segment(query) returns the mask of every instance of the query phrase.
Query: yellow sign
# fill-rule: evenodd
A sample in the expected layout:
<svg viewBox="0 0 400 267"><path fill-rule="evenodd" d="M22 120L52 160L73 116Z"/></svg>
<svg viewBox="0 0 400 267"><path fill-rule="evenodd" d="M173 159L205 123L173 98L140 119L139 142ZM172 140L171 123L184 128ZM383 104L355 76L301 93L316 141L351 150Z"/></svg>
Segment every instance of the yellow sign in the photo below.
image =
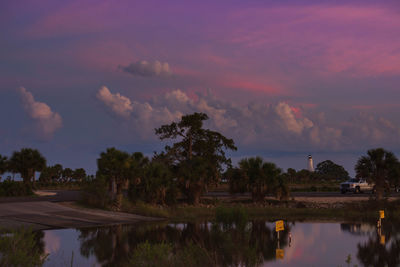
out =
<svg viewBox="0 0 400 267"><path fill-rule="evenodd" d="M384 217L384 210L380 210L379 212L380 216L380 219L384 219L385 215Z"/></svg>
<svg viewBox="0 0 400 267"><path fill-rule="evenodd" d="M381 245L385 245L385 235L381 235L380 238L380 243Z"/></svg>
<svg viewBox="0 0 400 267"><path fill-rule="evenodd" d="M283 259L284 257L284 250L282 249L276 249L276 259Z"/></svg>
<svg viewBox="0 0 400 267"><path fill-rule="evenodd" d="M284 229L284 224L283 220L278 220L280 221L276 221L276 232L281 231L285 230Z"/></svg>

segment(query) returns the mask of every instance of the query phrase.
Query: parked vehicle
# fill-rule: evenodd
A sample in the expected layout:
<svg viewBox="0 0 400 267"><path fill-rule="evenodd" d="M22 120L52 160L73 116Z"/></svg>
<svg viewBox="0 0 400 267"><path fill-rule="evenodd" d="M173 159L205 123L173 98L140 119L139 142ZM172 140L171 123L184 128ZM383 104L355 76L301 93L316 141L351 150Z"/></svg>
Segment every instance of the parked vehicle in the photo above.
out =
<svg viewBox="0 0 400 267"><path fill-rule="evenodd" d="M371 184L366 181L367 180L361 179L356 179L352 178L354 179L349 179L349 180L340 184L340 190L342 194L345 194L347 192L360 193L364 192L369 191L373 192L374 188L374 184Z"/></svg>

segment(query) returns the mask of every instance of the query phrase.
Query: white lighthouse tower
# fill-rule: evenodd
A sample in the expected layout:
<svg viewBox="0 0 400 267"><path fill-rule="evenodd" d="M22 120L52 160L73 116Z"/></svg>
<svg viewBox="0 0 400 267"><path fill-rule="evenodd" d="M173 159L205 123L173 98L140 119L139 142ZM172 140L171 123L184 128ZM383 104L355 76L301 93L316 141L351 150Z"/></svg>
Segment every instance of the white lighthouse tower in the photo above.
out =
<svg viewBox="0 0 400 267"><path fill-rule="evenodd" d="M313 160L311 155L308 155L308 169L310 172L314 172Z"/></svg>

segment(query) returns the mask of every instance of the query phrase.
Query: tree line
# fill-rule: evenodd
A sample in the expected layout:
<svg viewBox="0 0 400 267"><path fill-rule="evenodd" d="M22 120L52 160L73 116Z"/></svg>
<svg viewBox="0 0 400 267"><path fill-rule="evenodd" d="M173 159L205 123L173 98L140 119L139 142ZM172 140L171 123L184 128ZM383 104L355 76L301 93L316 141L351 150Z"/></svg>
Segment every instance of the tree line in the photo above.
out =
<svg viewBox="0 0 400 267"><path fill-rule="evenodd" d="M36 172L40 172L39 181L44 183L55 182L59 183L61 182L82 181L87 177L86 172L83 168L78 168L74 170L69 168L65 168L60 164L56 164L53 166L47 166L47 159L36 149L28 148L24 148L19 151L15 151L10 158L0 155L0 176L7 172L12 174L13 176L18 173L22 178L24 183L34 186L36 179Z"/></svg>
<svg viewBox="0 0 400 267"><path fill-rule="evenodd" d="M343 180L349 178L347 171L341 166L329 160L324 161L318 164L314 173L304 170L297 171L291 168L285 172L273 163L264 161L261 157L251 157L240 160L237 167L232 166L231 159L226 155L227 151L236 151L237 149L233 140L215 131L204 129L203 124L209 117L203 113L195 113L182 116L180 121L165 125L155 129L155 134L162 140L168 142L163 151L157 152L149 159L140 152L130 153L113 148L109 148L101 154L97 161L97 171L95 179L89 179L85 188L87 199L91 198L99 201L103 204L111 202L116 209L120 209L124 193L132 202L143 201L154 204L174 204L179 197L194 205L199 204L201 196L212 186L218 185L221 181L227 179L230 193L250 192L254 202L263 201L267 194L271 194L280 199L286 199L289 195L288 183L300 181ZM84 169L65 169L59 164L52 166L46 166L46 160L37 150L25 148L8 158L0 155L0 175L5 172L20 173L25 183L33 184L35 180L35 172L41 172L39 180L57 182L80 181L85 180L86 174ZM368 151L366 156L360 158L355 167L357 177L376 183L377 195L381 197L386 183L399 185L400 169L400 163L393 153L380 148Z"/></svg>

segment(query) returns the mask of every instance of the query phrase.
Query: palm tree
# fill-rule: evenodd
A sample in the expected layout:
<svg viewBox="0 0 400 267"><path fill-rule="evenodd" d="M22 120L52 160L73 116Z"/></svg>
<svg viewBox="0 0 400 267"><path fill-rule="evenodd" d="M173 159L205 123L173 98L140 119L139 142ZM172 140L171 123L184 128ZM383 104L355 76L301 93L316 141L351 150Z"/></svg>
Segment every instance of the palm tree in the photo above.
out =
<svg viewBox="0 0 400 267"><path fill-rule="evenodd" d="M0 175L4 174L8 169L8 166L7 157L0 155ZM1 178L0 176L0 180L1 182Z"/></svg>
<svg viewBox="0 0 400 267"><path fill-rule="evenodd" d="M397 167L399 163L395 155L391 152L387 151L382 148L378 148L376 149L372 149L367 151L367 155L360 158L355 166L356 176L360 178L366 178L370 182L374 182L378 200L382 198L386 182L393 180L396 177L393 177L394 174L393 169Z"/></svg>
<svg viewBox="0 0 400 267"><path fill-rule="evenodd" d="M267 193L273 191L276 186L278 176L281 174L281 170L273 163L267 162L263 162L263 158L259 157L253 158L247 158L240 161L239 164L240 168L244 173L248 182L248 188L251 190L253 201L262 201Z"/></svg>
<svg viewBox="0 0 400 267"><path fill-rule="evenodd" d="M62 178L63 182L70 182L72 179L74 172L71 168L66 168L62 170Z"/></svg>
<svg viewBox="0 0 400 267"><path fill-rule="evenodd" d="M102 152L99 159L97 160L98 170L97 175L105 177L109 184L109 189L112 200L114 200L114 207L119 211L122 200L122 188L125 183L131 175L132 157L128 153L118 150L114 148L108 148L106 152Z"/></svg>
<svg viewBox="0 0 400 267"><path fill-rule="evenodd" d="M173 177L171 172L167 165L157 162L152 162L145 168L145 174L143 182L145 195L146 193L145 199L149 202L153 204L157 204L158 203L164 205L166 202L167 195L171 190L173 186Z"/></svg>
<svg viewBox="0 0 400 267"><path fill-rule="evenodd" d="M19 173L23 179L24 183L33 183L34 185L35 179L35 171L42 171L46 166L46 160L38 150L28 148L24 148L20 151L15 151L12 155L9 161L9 168L11 172L15 173Z"/></svg>

